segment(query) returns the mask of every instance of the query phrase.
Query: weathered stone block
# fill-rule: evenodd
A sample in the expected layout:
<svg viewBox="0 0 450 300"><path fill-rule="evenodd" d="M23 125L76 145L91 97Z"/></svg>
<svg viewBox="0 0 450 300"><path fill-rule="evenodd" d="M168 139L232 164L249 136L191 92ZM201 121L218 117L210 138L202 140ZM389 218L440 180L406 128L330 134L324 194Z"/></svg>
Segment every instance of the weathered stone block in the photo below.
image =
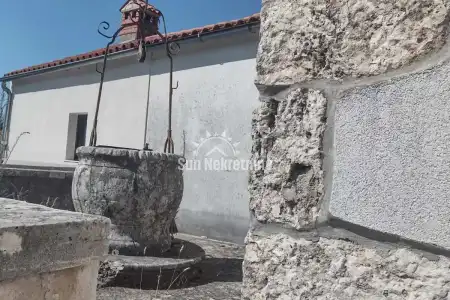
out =
<svg viewBox="0 0 450 300"><path fill-rule="evenodd" d="M334 157L332 193L329 208L332 215L348 222L376 230L450 249L450 229L449 225L450 207L449 195L450 191L450 112L450 62L427 71L368 87L353 89L345 93L336 103L334 118Z"/></svg>
<svg viewBox="0 0 450 300"><path fill-rule="evenodd" d="M96 279L98 270L98 261L92 261L92 262L82 266L70 268L58 271L47 273L31 275L12 280L0 281L0 299L5 300L66 300L96 300L96 294L97 283Z"/></svg>
<svg viewBox="0 0 450 300"><path fill-rule="evenodd" d="M265 167L252 170L250 177L250 207L259 221L268 222L285 223L298 229L312 226L318 213L318 206L323 195L322 148L322 139L325 128L327 99L317 90L297 89L289 92L286 98L282 101L271 100L261 104L260 108L255 111L253 122L253 140L252 159L260 165Z"/></svg>
<svg viewBox="0 0 450 300"><path fill-rule="evenodd" d="M287 299L312 299L317 300L334 299L338 300L371 299L449 299L450 283L450 262L448 258L436 256L433 261L421 254L402 248L387 250L366 247L347 241L322 238L318 241L311 241L304 239L295 239L286 235L280 234L266 237L248 236L244 268L243 299L254 300Z"/></svg>
<svg viewBox="0 0 450 300"><path fill-rule="evenodd" d="M331 1L319 0L263 0L261 35L258 58L258 82L266 85L298 82L319 78L340 79L347 76L362 76L379 74L408 64L419 57L441 47L446 40L449 11L449 0L423 0L419 1L409 0L398 1L384 0L377 1L369 0L335 0Z"/></svg>
<svg viewBox="0 0 450 300"><path fill-rule="evenodd" d="M20 300L25 299L36 300L40 299L95 300L98 265L107 252L110 221L107 218L52 209L47 207L14 200L0 198L0 299Z"/></svg>

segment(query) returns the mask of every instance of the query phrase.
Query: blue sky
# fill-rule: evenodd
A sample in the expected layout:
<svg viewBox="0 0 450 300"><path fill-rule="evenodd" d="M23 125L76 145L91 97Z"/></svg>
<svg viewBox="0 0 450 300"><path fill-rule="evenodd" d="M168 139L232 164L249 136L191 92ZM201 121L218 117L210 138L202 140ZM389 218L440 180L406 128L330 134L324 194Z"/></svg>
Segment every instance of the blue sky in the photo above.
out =
<svg viewBox="0 0 450 300"><path fill-rule="evenodd" d="M98 25L101 21L108 21L115 28L119 26L120 16L119 9L126 0L79 0L75 1L63 0L0 0L0 77L7 72L100 48L106 45L107 40L96 33ZM175 31L244 17L259 12L261 5L261 0L148 0L164 13L169 31Z"/></svg>

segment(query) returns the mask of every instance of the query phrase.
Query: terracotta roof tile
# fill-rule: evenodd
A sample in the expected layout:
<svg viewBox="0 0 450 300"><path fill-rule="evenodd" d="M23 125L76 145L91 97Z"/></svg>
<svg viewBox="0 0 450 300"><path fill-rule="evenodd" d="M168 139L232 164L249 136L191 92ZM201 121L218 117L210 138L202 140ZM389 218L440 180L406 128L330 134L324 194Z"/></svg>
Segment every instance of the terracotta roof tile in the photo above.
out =
<svg viewBox="0 0 450 300"><path fill-rule="evenodd" d="M247 24L257 23L260 22L260 15L259 13L241 19L218 23L190 29L177 32L169 33L168 37L170 41L179 40L200 35L203 33L209 33L226 29L229 29ZM45 69L74 62L78 62L105 55L106 49L102 48L86 53L65 58L51 62L18 70L5 74L5 77L22 74L37 70ZM138 41L131 41L120 44L114 45L109 49L109 53L115 53L126 50L138 48ZM147 37L145 41L147 45L161 44L165 42L159 35L152 35L154 36Z"/></svg>

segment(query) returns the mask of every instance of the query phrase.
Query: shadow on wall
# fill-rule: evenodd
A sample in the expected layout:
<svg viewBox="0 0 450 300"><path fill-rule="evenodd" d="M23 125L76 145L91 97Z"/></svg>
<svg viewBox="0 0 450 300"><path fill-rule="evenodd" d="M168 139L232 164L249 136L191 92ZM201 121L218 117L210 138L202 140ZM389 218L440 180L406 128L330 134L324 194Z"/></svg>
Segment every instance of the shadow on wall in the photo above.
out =
<svg viewBox="0 0 450 300"><path fill-rule="evenodd" d="M249 59L254 59L256 56L258 40L251 36L242 42L242 37L238 37L232 44L220 42L216 43L209 41L204 43L200 41L194 45L185 45L181 44L181 52L176 56L174 56L174 72L191 69ZM40 81L38 77L33 76L28 78L20 79L15 82L14 89L15 94L28 93L84 85L99 84L101 75L96 72L96 65L89 65L83 67L63 70L52 73L47 73ZM169 72L169 60L166 56L162 55L161 48L155 51L157 58L149 63L149 59L144 63L138 63L135 56L128 57L110 61L108 63L105 79L105 82L134 77L148 75L152 64L156 66L151 72L154 75L164 74ZM204 53L199 60L198 56L199 50ZM100 69L101 63L97 63L97 69ZM239 43L240 47L236 47L235 43Z"/></svg>

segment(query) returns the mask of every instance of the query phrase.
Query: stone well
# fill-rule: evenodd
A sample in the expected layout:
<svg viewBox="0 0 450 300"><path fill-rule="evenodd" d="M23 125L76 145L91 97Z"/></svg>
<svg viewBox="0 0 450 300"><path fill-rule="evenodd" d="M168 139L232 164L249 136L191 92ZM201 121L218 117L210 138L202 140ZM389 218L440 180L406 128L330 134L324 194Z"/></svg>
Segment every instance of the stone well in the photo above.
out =
<svg viewBox="0 0 450 300"><path fill-rule="evenodd" d="M157 253L166 251L170 248L172 239L170 232L170 227L175 217L181 201L183 192L183 178L182 169L180 163L184 160L181 156L170 154L164 154L148 151L107 147L82 147L77 150L79 163L75 171L72 190L75 211L105 216L111 219L113 226L111 244L115 247L128 247L127 243L139 244L141 249L146 249L147 255L151 252Z"/></svg>

